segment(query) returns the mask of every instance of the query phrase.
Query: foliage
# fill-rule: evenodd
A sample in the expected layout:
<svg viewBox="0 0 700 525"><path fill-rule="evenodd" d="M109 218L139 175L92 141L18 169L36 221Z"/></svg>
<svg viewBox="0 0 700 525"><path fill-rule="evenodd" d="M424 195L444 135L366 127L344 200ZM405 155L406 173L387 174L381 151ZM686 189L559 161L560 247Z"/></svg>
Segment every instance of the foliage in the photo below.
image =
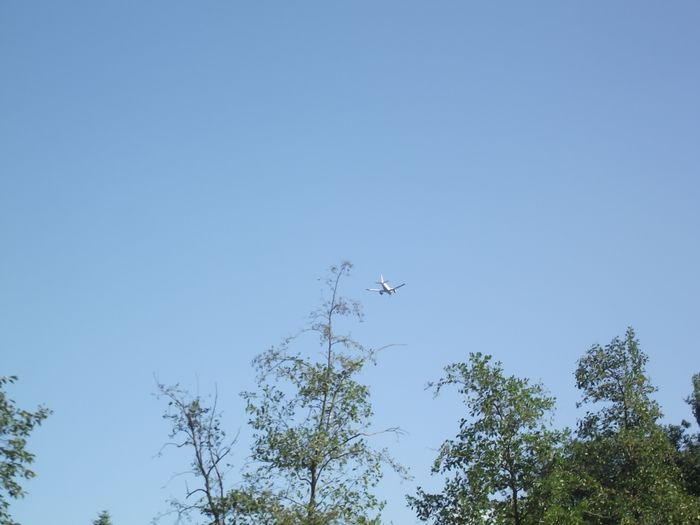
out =
<svg viewBox="0 0 700 525"><path fill-rule="evenodd" d="M686 492L691 495L696 497L700 497L700 433L691 434L687 431L690 427L690 423L684 420L678 425L669 425L666 430L669 438L676 451L676 464L680 470L685 487Z"/></svg>
<svg viewBox="0 0 700 525"><path fill-rule="evenodd" d="M287 339L278 347L274 347L255 358L254 365L257 372L258 391L243 393L254 432L252 458L258 468L248 476L258 507L258 523L321 525L374 523L383 506L372 491L382 475L382 465L387 464L398 471L403 471L389 456L386 450L376 450L370 446L369 437L386 432L399 433L398 427L377 431L371 428L372 409L368 387L355 379L366 364L373 361L377 351L364 346L347 335L338 333L335 324L342 316L360 321L362 316L359 304L338 295L340 280L349 274L351 266L348 262L332 268L326 282L331 296L311 317L310 326L299 335ZM298 343L302 334L317 334L322 351L320 360L290 350L292 343Z"/></svg>
<svg viewBox="0 0 700 525"><path fill-rule="evenodd" d="M694 497L700 497L700 433L692 434L688 432L691 425L688 421L683 420L680 425L669 425L666 430L671 441L676 451L676 463L681 473L686 491ZM693 392L686 400L690 406L697 420L700 414L700 374L695 374L692 378Z"/></svg>
<svg viewBox="0 0 700 525"><path fill-rule="evenodd" d="M700 426L700 373L698 373L693 375L692 379L693 389L693 393L685 400L691 407L697 424Z"/></svg>
<svg viewBox="0 0 700 525"><path fill-rule="evenodd" d="M579 424L579 434L583 437L593 437L638 428L645 428L656 422L660 415L659 407L649 396L656 391L645 372L648 357L640 350L632 328L628 328L624 340L616 337L607 346L593 345L579 361L575 374L577 388L582 391L583 396L579 406L589 403L604 403L597 412L588 412Z"/></svg>
<svg viewBox="0 0 700 525"><path fill-rule="evenodd" d="M104 510L98 515L97 519L93 521L93 525L112 525L112 522L109 514L108 511Z"/></svg>
<svg viewBox="0 0 700 525"><path fill-rule="evenodd" d="M408 501L421 519L440 525L467 524L613 525L700 524L698 489L700 467L700 435L688 433L689 423L663 428L659 423L661 412L651 395L656 391L645 371L647 359L630 327L623 338L615 338L606 346L594 345L580 359L575 373L576 383L582 394L580 405L588 409L579 422L577 434L550 431L542 419L553 406L553 400L545 395L540 387L512 377L504 377L499 363L491 364L489 355L471 354L469 362L447 366L445 378L433 385L437 394L443 386L457 384L469 410L469 417L460 419L458 437L444 443L432 471L446 476L445 486L439 494L427 494L421 490ZM687 400L697 417L700 395L700 375L693 377L693 393Z"/></svg>
<svg viewBox="0 0 700 525"><path fill-rule="evenodd" d="M186 448L192 453L190 470L182 474L191 474L197 481L195 488L185 484L185 500L192 498L192 502L171 501L172 506L177 515L191 517L192 513L197 513L205 519L208 525L225 525L237 523L236 518L239 501L235 492L228 493L225 483L225 475L230 466L228 459L236 440L227 440L225 431L221 427L220 414L217 410L216 397L210 407L200 396L191 396L177 385L169 386L158 384L159 396L168 399L168 407L162 418L169 420L171 427L169 437L175 441L165 444L181 448Z"/></svg>
<svg viewBox="0 0 700 525"><path fill-rule="evenodd" d="M572 444L566 468L580 481L569 484L568 499L557 501L555 507L585 518L585 523L602 524L632 524L697 523L700 518L696 501L684 492L674 460L674 450L665 432L658 422L661 415L658 405L649 397L655 390L645 372L647 357L640 349L633 330L629 327L624 339L615 338L607 346L594 345L579 361L576 373L577 386L582 392L582 404L591 403L598 411L588 411L579 424L578 440Z"/></svg>
<svg viewBox="0 0 700 525"><path fill-rule="evenodd" d="M40 406L33 412L17 408L14 401L5 395L4 386L13 383L18 379L14 376L0 377L0 525L15 525L9 514L9 498L19 498L24 496L25 492L20 484L19 480L32 478L36 475L28 466L33 462L35 456L26 449L27 439L35 427L41 424L44 419L52 412L48 409Z"/></svg>
<svg viewBox="0 0 700 525"><path fill-rule="evenodd" d="M527 512L524 502L527 492L533 488L544 469L549 467L556 459L556 447L562 438L559 433L549 430L546 419L554 405L554 399L548 396L540 385L512 376L505 376L500 362L492 363L490 356L472 353L467 363L452 364L445 368L445 377L433 385L436 396L445 386L457 385L459 393L463 395L469 416L459 420L459 431L455 439L445 441L433 466L433 472L448 475L442 493L430 495L419 488L417 496L408 498L409 505L415 509L419 518L439 525L468 524L524 523Z"/></svg>

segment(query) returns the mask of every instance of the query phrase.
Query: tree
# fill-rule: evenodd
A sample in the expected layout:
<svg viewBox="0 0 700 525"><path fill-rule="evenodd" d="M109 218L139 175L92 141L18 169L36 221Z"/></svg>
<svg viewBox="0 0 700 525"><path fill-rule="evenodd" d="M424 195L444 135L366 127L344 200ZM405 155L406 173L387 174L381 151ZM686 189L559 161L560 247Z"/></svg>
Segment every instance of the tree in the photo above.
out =
<svg viewBox="0 0 700 525"><path fill-rule="evenodd" d="M445 376L432 386L436 396L446 386L457 386L467 408L468 416L460 419L458 432L455 438L444 442L432 469L433 473L447 476L442 493L430 494L419 488L416 496L408 498L409 505L415 509L419 518L440 525L492 524L511 523L517 525L526 523L527 512L526 497L542 473L555 460L557 444L562 436L548 428L547 419L554 405L554 399L546 394L542 386L513 376L505 376L500 362L492 363L490 356L472 352L467 363L457 363L445 367Z"/></svg>
<svg viewBox="0 0 700 525"><path fill-rule="evenodd" d="M35 427L40 425L51 412L48 408L40 406L33 412L17 408L14 401L6 396L4 389L5 385L12 384L17 380L16 376L0 377L0 525L16 525L9 515L9 498L19 498L26 495L19 480L32 478L36 474L28 467L34 460L35 456L26 449L27 439Z"/></svg>
<svg viewBox="0 0 700 525"><path fill-rule="evenodd" d="M357 381L356 377L368 362L373 362L377 350L367 348L350 337L337 331L336 321L343 317L361 319L360 305L339 295L340 280L350 273L351 264L345 262L337 267L332 267L327 281L330 297L311 317L310 326L299 334L289 338L255 358L254 365L257 371L258 391L243 393L253 432L252 458L257 469L248 476L254 494L260 503L258 523L321 525L374 523L383 505L371 491L382 475L382 465L387 464L398 471L403 471L389 456L386 450L376 450L370 446L369 437L384 432L399 433L398 427L377 431L371 429L372 409L369 396L369 388ZM319 337L322 358L318 360L291 350L291 344L300 342L303 334L315 334Z"/></svg>
<svg viewBox="0 0 700 525"><path fill-rule="evenodd" d="M576 373L577 386L582 392L582 403L599 409L595 411L589 410L579 423L578 440L573 446L568 468L581 482L572 485L569 500L570 510L584 516L587 523L601 524L634 524L697 523L700 519L699 508L695 499L686 495L682 486L680 473L674 463L674 450L664 430L658 423L661 414L657 403L649 397L655 390L644 370L648 359L641 350L632 328L628 328L624 339L614 338L607 346L593 345L579 361Z"/></svg>
<svg viewBox="0 0 700 525"><path fill-rule="evenodd" d="M582 400L578 403L579 407L586 404L603 403L602 407L596 412L588 412L581 421L579 431L580 435L586 438L646 427L656 422L661 414L657 403L648 397L657 390L650 382L644 369L649 358L640 349L632 328L628 328L624 340L616 337L607 346L593 345L579 361L575 374L577 388L582 391Z"/></svg>
<svg viewBox="0 0 700 525"><path fill-rule="evenodd" d="M686 492L695 497L700 498L700 433L691 434L688 431L692 424L683 419L680 425L670 425L665 429L676 451L676 463L682 475ZM692 376L693 393L685 400L690 406L699 426L700 424L700 373Z"/></svg>
<svg viewBox="0 0 700 525"><path fill-rule="evenodd" d="M691 395L685 400L691 407L697 424L700 426L700 373L697 373L692 376L693 391Z"/></svg>
<svg viewBox="0 0 700 525"><path fill-rule="evenodd" d="M700 434L696 433L692 434L688 432L690 425L689 421L683 420L680 425L669 425L666 429L669 438L676 452L675 463L680 471L686 492L696 498L700 498Z"/></svg>
<svg viewBox="0 0 700 525"><path fill-rule="evenodd" d="M190 469L182 474L192 475L198 483L193 487L185 485L185 499L192 502L170 501L174 511L181 515L190 515L194 512L204 517L209 525L226 525L235 523L239 504L236 493L227 489L225 482L225 473L230 466L228 462L235 440L227 440L225 431L221 427L220 414L217 410L216 397L210 407L200 396L191 396L177 385L169 386L158 384L159 396L168 399L168 407L163 417L171 423L171 429L169 437L173 440L165 445L188 449L192 455Z"/></svg>
<svg viewBox="0 0 700 525"><path fill-rule="evenodd" d="M104 510L104 511L100 512L97 518L93 521L93 525L112 525L112 522L109 514L108 511Z"/></svg>

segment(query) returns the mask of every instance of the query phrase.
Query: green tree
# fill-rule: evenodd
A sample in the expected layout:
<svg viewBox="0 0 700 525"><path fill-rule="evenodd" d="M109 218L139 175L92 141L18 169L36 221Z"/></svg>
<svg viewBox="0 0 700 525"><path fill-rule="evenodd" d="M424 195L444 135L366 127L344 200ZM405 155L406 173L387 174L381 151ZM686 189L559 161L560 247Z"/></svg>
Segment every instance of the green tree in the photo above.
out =
<svg viewBox="0 0 700 525"><path fill-rule="evenodd" d="M696 373L698 374L694 374L692 378L693 390L692 394L685 400L691 407L697 424L700 426L700 373Z"/></svg>
<svg viewBox="0 0 700 525"><path fill-rule="evenodd" d="M17 498L25 496L25 492L20 484L20 480L34 477L35 473L28 467L34 460L35 456L26 449L27 439L35 427L41 424L44 419L52 412L48 409L40 406L33 412L17 408L14 401L6 396L4 389L6 385L13 383L18 379L14 376L0 377L0 525L15 525L9 513L9 498Z"/></svg>
<svg viewBox="0 0 700 525"><path fill-rule="evenodd" d="M382 474L382 465L386 464L402 472L385 450L371 447L369 437L384 432L399 433L398 427L375 431L371 427L372 410L368 387L357 381L356 377L367 363L373 361L377 351L367 348L347 335L339 333L336 324L340 318L361 319L360 305L339 295L340 280L349 274L352 265L346 262L337 267L332 267L327 281L330 297L311 317L310 327L260 355L253 361L257 371L258 391L243 393L253 432L252 460L257 468L248 477L259 505L258 523L318 525L374 523L384 504L372 493ZM319 360L291 351L291 344L300 343L303 335L317 335L322 351Z"/></svg>
<svg viewBox="0 0 700 525"><path fill-rule="evenodd" d="M666 430L668 436L676 451L676 464L681 472L686 492L695 497L700 497L700 434L696 433L692 434L688 432L690 425L689 421L683 420L680 425L669 425Z"/></svg>
<svg viewBox="0 0 700 525"><path fill-rule="evenodd" d="M649 397L655 390L644 370L648 359L641 350L633 330L629 327L623 339L615 338L607 346L593 345L579 361L576 373L577 386L582 392L582 404L588 405L589 410L579 423L578 439L572 446L568 469L580 482L570 484L570 497L568 503L573 514L585 517L586 523L601 524L638 524L699 523L700 518L697 502L684 492L679 471L674 463L674 450L663 428L658 423L661 416L658 404Z"/></svg>
<svg viewBox="0 0 700 525"><path fill-rule="evenodd" d="M645 369L648 358L641 350L632 328L628 328L624 340L616 337L607 346L593 345L579 361L575 374L577 387L582 393L582 399L578 406L598 403L602 404L597 412L588 412L580 422L579 433L584 439L639 428L645 428L657 421L661 414L657 403L648 397L657 390L650 382L646 374Z"/></svg>
<svg viewBox="0 0 700 525"><path fill-rule="evenodd" d="M691 425L688 421L683 420L680 425L668 425L667 430L670 439L676 450L676 463L682 475L686 491L694 497L700 497L700 433L689 433ZM692 378L693 392L685 401L690 405L697 422L700 426L700 374L695 374Z"/></svg>
<svg viewBox="0 0 700 525"><path fill-rule="evenodd" d="M105 511L100 512L97 518L93 521L93 525L112 525L111 517L110 516L108 512L109 511L103 510Z"/></svg>
<svg viewBox="0 0 700 525"><path fill-rule="evenodd" d="M554 399L546 394L542 386L517 377L504 375L501 362L492 363L491 356L473 352L467 362L446 366L444 378L433 384L436 396L445 386L456 385L469 414L459 421L459 431L455 438L444 442L432 470L447 477L443 490L437 494L429 494L419 488L416 496L408 498L409 505L415 509L419 518L439 525L496 524L506 523L518 525L526 523L528 515L527 494L534 486L544 470L556 460L556 447L563 437L549 428L548 418L554 405Z"/></svg>

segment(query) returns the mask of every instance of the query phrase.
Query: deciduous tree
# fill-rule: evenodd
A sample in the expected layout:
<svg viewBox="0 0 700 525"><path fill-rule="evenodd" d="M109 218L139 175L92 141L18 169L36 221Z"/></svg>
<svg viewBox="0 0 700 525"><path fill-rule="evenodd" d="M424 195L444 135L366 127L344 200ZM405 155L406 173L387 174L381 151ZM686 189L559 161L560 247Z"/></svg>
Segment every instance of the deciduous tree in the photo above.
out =
<svg viewBox="0 0 700 525"><path fill-rule="evenodd" d="M227 439L226 434L221 425L220 414L217 410L216 395L211 404L199 396L192 396L178 385L170 386L158 384L159 397L164 397L169 404L163 418L169 421L171 426L170 441L164 447L171 446L188 450L191 455L190 469L180 474L190 476L185 485L185 501L175 500L170 501L173 509L178 515L191 517L196 514L206 520L207 525L228 525L237 523L238 504L237 493L229 490L225 479L235 439Z"/></svg>
<svg viewBox="0 0 700 525"><path fill-rule="evenodd" d="M666 430L676 450L676 463L681 472L686 491L695 498L700 498L700 433L690 433L691 423L683 419L680 425L669 425ZM695 374L692 378L693 391L686 401L690 406L699 426L700 424L700 374Z"/></svg>
<svg viewBox="0 0 700 525"><path fill-rule="evenodd" d="M700 516L697 501L685 493L680 474L674 462L674 450L665 432L658 422L661 415L658 405L650 396L655 390L644 370L648 359L641 350L633 330L629 327L623 339L615 338L607 346L593 345L579 361L576 373L577 386L582 391L582 403L589 409L579 424L578 439L573 448L569 468L582 482L572 486L571 508L579 510L589 524L631 524L700 523Z"/></svg>
<svg viewBox="0 0 700 525"><path fill-rule="evenodd" d="M432 385L436 395L446 386L456 386L467 408L467 415L459 420L457 437L444 442L433 467L433 473L447 476L441 493L431 494L419 488L416 496L408 498L409 505L415 509L419 518L440 525L495 524L508 523L519 525L525 523L528 516L526 497L543 472L556 459L556 446L562 436L549 428L548 420L555 400L547 394L542 386L514 376L505 376L500 362L492 362L491 356L473 352L467 362L449 365L445 369L445 377Z"/></svg>
<svg viewBox="0 0 700 525"><path fill-rule="evenodd" d="M266 502L259 509L259 522L301 525L368 524L374 522L383 505L372 491L382 475L382 466L386 464L401 471L385 450L373 448L369 440L375 434L400 431L395 427L379 430L373 428L369 388L358 381L357 376L366 365L374 360L377 350L365 347L350 336L339 331L337 324L341 318L361 319L360 304L340 296L339 287L342 278L349 274L352 265L347 262L331 269L327 283L330 296L320 309L312 314L310 326L301 333L259 355L254 361L259 389L243 393L254 434L252 452L255 469L248 477L259 502ZM320 343L321 351L320 359L315 359L312 353L294 352L291 347L309 335L315 335Z"/></svg>
<svg viewBox="0 0 700 525"><path fill-rule="evenodd" d="M26 494L20 483L21 480L35 477L34 471L29 468L35 457L26 447L28 438L33 430L52 412L48 409L40 406L33 412L16 407L15 402L7 396L4 390L6 386L13 383L18 379L14 376L0 377L0 525L16 525L9 514L9 499L22 497Z"/></svg>

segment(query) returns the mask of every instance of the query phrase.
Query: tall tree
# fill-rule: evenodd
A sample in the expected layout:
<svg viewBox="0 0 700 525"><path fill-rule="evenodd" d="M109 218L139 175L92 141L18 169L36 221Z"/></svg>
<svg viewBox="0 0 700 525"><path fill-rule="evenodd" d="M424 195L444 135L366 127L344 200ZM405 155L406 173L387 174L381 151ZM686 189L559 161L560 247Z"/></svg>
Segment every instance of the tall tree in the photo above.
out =
<svg viewBox="0 0 700 525"><path fill-rule="evenodd" d="M9 513L9 498L19 498L24 496L25 492L20 484L20 480L34 477L35 473L28 467L34 460L35 456L26 449L27 439L35 427L41 424L44 419L52 412L48 409L40 406L33 412L17 408L14 401L7 396L4 390L6 386L13 383L18 379L14 376L0 377L0 525L16 525Z"/></svg>
<svg viewBox="0 0 700 525"><path fill-rule="evenodd" d="M110 516L108 511L105 510L100 512L97 518L93 521L93 525L112 525L111 517Z"/></svg>
<svg viewBox="0 0 700 525"><path fill-rule="evenodd" d="M624 524L699 523L700 517L696 499L685 495L679 473L674 463L674 450L665 432L658 422L661 415L658 404L649 397L655 390L644 370L648 359L641 350L632 328L628 328L624 338L614 338L607 346L593 345L579 361L576 373L577 386L582 391L582 403L590 408L579 424L578 441L574 446L570 466L581 480L570 503L586 517L587 523L604 524Z"/></svg>
<svg viewBox="0 0 700 525"><path fill-rule="evenodd" d="M185 483L185 501L175 500L170 501L173 509L178 515L192 517L193 513L203 517L208 525L228 525L236 522L238 507L237 493L229 490L225 482L225 475L230 466L229 462L235 439L227 439L226 434L221 425L220 414L217 410L216 395L211 405L199 396L192 396L177 385L169 386L158 384L159 397L164 397L169 404L163 418L170 422L171 429L169 437L172 441L164 445L188 450L191 455L190 469L183 473L194 477L194 485L190 486L190 479Z"/></svg>
<svg viewBox="0 0 700 525"><path fill-rule="evenodd" d="M429 494L419 488L416 496L408 498L409 505L415 509L419 518L440 525L495 524L507 523L518 525L525 523L528 516L526 497L542 473L556 458L556 444L561 440L561 435L549 429L548 419L555 402L539 384L531 384L528 380L505 375L500 362L493 363L490 356L473 352L467 362L449 365L445 369L445 377L432 385L436 396L445 386L456 386L467 408L467 416L459 420L459 430L455 438L444 442L432 470L447 477L443 490L437 494Z"/></svg>
<svg viewBox="0 0 700 525"><path fill-rule="evenodd" d="M376 431L371 426L372 410L368 387L357 381L357 376L366 364L373 361L377 351L366 347L338 330L339 318L361 319L360 304L340 296L339 287L342 278L349 274L352 264L345 262L339 266L331 268L327 283L330 296L312 316L310 326L299 335L286 339L280 346L269 349L254 360L259 388L254 392L243 392L254 433L252 458L258 469L248 477L260 501L266 501L259 511L269 522L278 524L329 525L374 523L383 505L372 491L382 475L382 465L387 464L401 472L401 468L390 458L386 450L370 447L369 437L384 432L399 433L398 427ZM315 333L320 343L322 357L317 360L290 348L295 343L301 343L301 336Z"/></svg>

